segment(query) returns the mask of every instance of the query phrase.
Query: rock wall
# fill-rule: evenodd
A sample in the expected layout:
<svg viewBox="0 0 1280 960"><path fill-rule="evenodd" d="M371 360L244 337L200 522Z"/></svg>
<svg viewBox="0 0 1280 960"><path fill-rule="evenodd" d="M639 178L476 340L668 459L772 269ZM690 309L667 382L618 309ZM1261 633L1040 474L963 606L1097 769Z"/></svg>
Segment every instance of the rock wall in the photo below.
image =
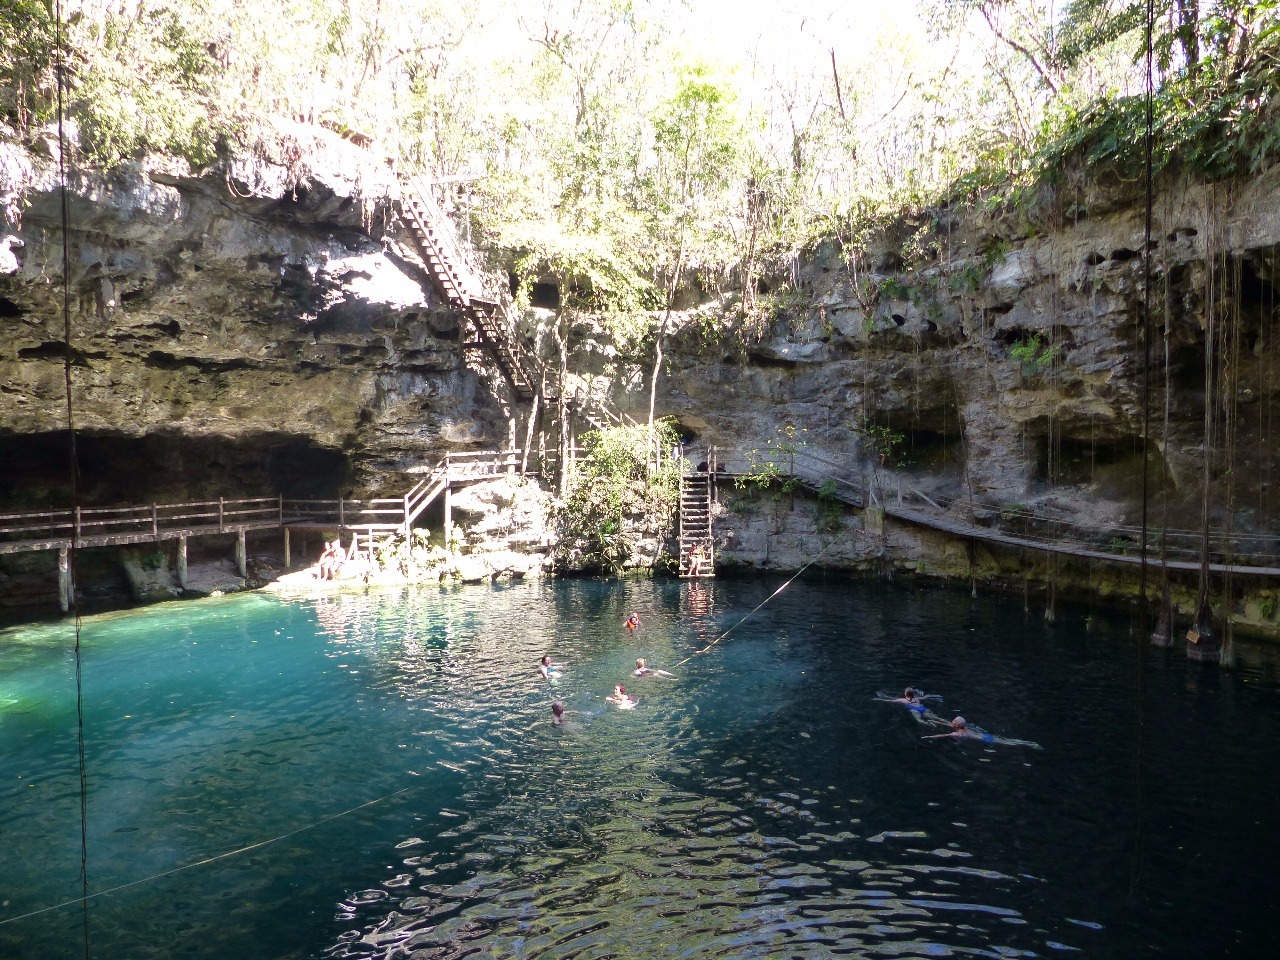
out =
<svg viewBox="0 0 1280 960"><path fill-rule="evenodd" d="M1170 526L1199 527L1205 455L1213 457L1213 484L1229 466L1235 471L1235 528L1277 529L1269 488L1280 462L1280 358L1275 337L1280 276L1280 167L1234 190L1182 182L1166 187L1155 206L1151 380L1143 382L1143 208L1136 198L1117 195L1082 198L1062 213L1062 198L1034 212L1038 220L936 214L898 233L926 251L914 270L905 271L891 230L872 248L872 271L851 272L838 245L829 241L798 264L797 306L778 308L760 340L728 337L706 346L704 328L692 326L672 347L662 405L699 441L736 449L766 447L784 425L804 431L803 444L813 451L864 470L878 455L866 442L868 424L901 436L903 465L887 473L937 497L975 499L988 507L1015 504L1096 527L1133 523L1139 510L1143 389L1151 391L1154 495L1170 494ZM1212 384L1210 447L1205 444L1205 363L1221 364L1224 345L1236 384ZM1221 528L1228 520L1226 499L1214 497L1212 523ZM1167 434L1163 426L1166 369L1170 417ZM1234 422L1228 431L1224 420L1234 396ZM1219 339L1206 344L1207 324ZM641 396L625 398L638 410Z"/></svg>
<svg viewBox="0 0 1280 960"><path fill-rule="evenodd" d="M1145 341L1144 206L1132 185L1093 182L1046 192L1024 209L961 213L941 208L889 223L858 258L831 239L766 277L768 313L762 325L743 324L734 305L704 304L670 339L658 410L678 420L693 450L709 443L727 451L765 450L788 430L795 442L890 496L924 497L962 519L997 523L1013 517L1028 533L1055 522L1104 544L1129 544L1142 511L1142 435L1149 428L1151 525L1198 532L1206 503L1211 528L1247 532L1262 551L1280 552L1274 481L1280 461L1280 313L1280 167L1232 187L1171 179L1161 184L1154 210L1150 359ZM470 366L458 322L383 237L397 182L372 155L320 129L289 127L274 146L201 172L158 158L101 173L73 165L69 188L72 385L83 501L90 504L249 494L394 493L402 471L467 446L497 446L525 434L507 394L482 361ZM14 509L69 503L63 371L61 211L53 142L19 145L0 139L0 457L13 466L0 474L0 503ZM1006 584L1057 577L1047 566L956 545L955 541L799 498L780 506L734 493L721 501L719 556L724 567L797 569L820 551L822 565L860 571L895 567ZM520 559L485 570L541 571L551 550L545 498L530 491L477 488L454 506L464 523L463 552ZM647 415L647 370L626 360L591 324L579 323L572 365L638 419ZM1275 605L1256 591L1239 602L1274 622ZM6 560L0 569L28 579L32 565Z"/></svg>
<svg viewBox="0 0 1280 960"><path fill-rule="evenodd" d="M73 152L68 158L68 273L64 273L56 138L19 143L0 132L0 456L0 511L64 507L72 503L64 371L63 283L70 291L71 388L77 450L79 500L85 506L184 501L229 496L396 496L413 485L405 471L436 462L447 450L502 447L512 432L507 388L463 344L458 315L444 306L384 228L399 186L391 170L375 156L320 128L292 125L252 155L226 158L208 170L194 170L171 158L152 157L105 172L82 166ZM0 605L25 603L53 593L57 570L47 554L0 556ZM94 550L83 555L99 573L80 577L83 590L121 596L156 591L121 572L118 551Z"/></svg>
<svg viewBox="0 0 1280 960"><path fill-rule="evenodd" d="M1274 488L1280 454L1280 167L1233 187L1174 180L1162 184L1154 207L1150 363L1145 360L1145 207L1139 185L1103 184L1044 194L1026 211L956 214L941 209L887 226L852 269L839 243L827 241L792 264L786 297L776 297L761 336L748 336L730 307L712 339L705 318L690 321L672 341L659 410L675 417L695 447L718 446L722 458L787 442L842 466L844 473L892 498L901 490L918 505L931 501L956 519L1005 526L1033 535L1069 533L1109 550L1134 549L1142 514L1142 436L1150 429L1148 520L1153 545L1167 528L1171 545L1195 552L1205 509L1211 531L1249 535L1237 548L1280 556L1280 505ZM976 565L963 543L889 522L883 540L850 541L823 554L823 565L864 571L878 550L881 564L1020 587L1027 578L1095 591L1136 594L1137 576L1110 574L979 548ZM798 568L826 544L809 519L752 517L730 495L719 544L722 560L750 567ZM1265 631L1279 631L1266 582L1234 583L1231 601L1215 577L1216 601ZM639 391L617 393L621 405L639 413L648 399ZM1174 585L1184 607L1194 606L1194 575Z"/></svg>
<svg viewBox="0 0 1280 960"><path fill-rule="evenodd" d="M89 504L284 491L315 495L386 488L386 474L437 457L451 447L498 444L508 436L502 396L467 367L456 314L442 307L405 262L375 239L397 188L393 174L372 155L323 130L300 126L281 129L276 156L235 157L210 170L192 171L176 161L156 157L103 172L70 165L68 194L73 416L79 435L82 501ZM0 454L20 466L0 479L0 500L11 506L70 502L66 471L61 219L55 141L21 145L0 140L0 191L6 216L0 236Z"/></svg>

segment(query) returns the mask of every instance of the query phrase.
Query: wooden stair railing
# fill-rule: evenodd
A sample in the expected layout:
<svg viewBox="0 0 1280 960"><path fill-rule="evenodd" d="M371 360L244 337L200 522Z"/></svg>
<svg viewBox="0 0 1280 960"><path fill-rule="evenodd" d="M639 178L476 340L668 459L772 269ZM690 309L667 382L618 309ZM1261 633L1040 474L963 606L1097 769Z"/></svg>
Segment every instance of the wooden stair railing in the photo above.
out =
<svg viewBox="0 0 1280 960"><path fill-rule="evenodd" d="M507 300L501 290L494 290L465 244L458 237L452 222L433 196L430 183L412 174L402 174L399 213L412 241L413 253L431 284L446 301L466 317L475 333L475 345L486 350L519 400L531 400L541 385L547 402L557 399L554 389L547 387L539 363L524 347L515 332ZM604 401L575 390L568 399L574 400L587 421L597 428L635 422L608 408Z"/></svg>
<svg viewBox="0 0 1280 960"><path fill-rule="evenodd" d="M417 177L406 174L402 176L402 195L399 205L400 218L413 241L414 251L433 286L450 305L464 314L476 332L478 344L488 352L519 399L533 399L537 380L533 367L511 329L503 301L488 291L481 271L457 237L452 223L434 199L430 186Z"/></svg>
<svg viewBox="0 0 1280 960"><path fill-rule="evenodd" d="M679 531L679 575L683 578L703 578L714 577L714 547L711 518L715 475L715 452L712 448L708 450L705 470L682 470L680 485ZM694 552L701 549L702 555L698 563L694 563Z"/></svg>
<svg viewBox="0 0 1280 960"><path fill-rule="evenodd" d="M438 463L429 474L417 483L404 497L404 508L403 533L408 537L414 522L429 505L446 489L449 479L447 458Z"/></svg>

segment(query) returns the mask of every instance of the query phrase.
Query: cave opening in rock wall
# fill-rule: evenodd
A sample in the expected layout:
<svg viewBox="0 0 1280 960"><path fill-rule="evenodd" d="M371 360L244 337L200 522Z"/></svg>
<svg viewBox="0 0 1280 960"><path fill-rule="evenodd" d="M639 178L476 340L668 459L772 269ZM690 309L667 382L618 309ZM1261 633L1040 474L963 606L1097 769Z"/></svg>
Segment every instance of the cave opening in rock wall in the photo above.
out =
<svg viewBox="0 0 1280 960"><path fill-rule="evenodd" d="M556 284L543 282L535 282L530 285L530 306L534 307L554 310L559 308L561 304L561 297L559 288Z"/></svg>
<svg viewBox="0 0 1280 960"><path fill-rule="evenodd" d="M944 433L924 428L909 428L906 434L906 454L910 467L931 474L959 474L963 467L963 444L959 432Z"/></svg>
<svg viewBox="0 0 1280 960"><path fill-rule="evenodd" d="M1097 437L1051 434L1047 430L1036 434L1034 444L1033 482L1042 489L1058 487L1089 487L1101 496L1136 501L1141 499L1143 450L1141 438L1135 435ZM1160 495L1167 478L1166 466L1156 446L1152 444L1147 452L1151 459L1148 477L1151 495Z"/></svg>
<svg viewBox="0 0 1280 960"><path fill-rule="evenodd" d="M885 455L885 465L898 467L922 475L954 477L963 474L964 448L960 423L953 406L942 405L908 411L883 411L867 419L866 424L874 449L869 454L873 456Z"/></svg>
<svg viewBox="0 0 1280 960"><path fill-rule="evenodd" d="M349 466L345 453L317 446L307 438L283 434L261 434L238 437L193 436L171 430L138 436L102 431L85 431L76 435L79 499L82 506L178 502L204 498L284 496L304 498L335 497L349 479ZM0 435L0 461L8 466L0 476L0 501L12 510L70 506L73 501L68 438L64 431L35 434Z"/></svg>

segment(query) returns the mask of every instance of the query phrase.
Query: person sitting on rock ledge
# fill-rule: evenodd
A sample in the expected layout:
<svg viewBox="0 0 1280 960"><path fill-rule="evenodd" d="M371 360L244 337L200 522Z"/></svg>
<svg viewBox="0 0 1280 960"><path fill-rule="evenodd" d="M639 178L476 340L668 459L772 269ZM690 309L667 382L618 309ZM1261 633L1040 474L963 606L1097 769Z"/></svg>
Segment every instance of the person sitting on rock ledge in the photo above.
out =
<svg viewBox="0 0 1280 960"><path fill-rule="evenodd" d="M338 572L346 558L340 539L336 539L326 544L317 564L315 576L320 579L335 579Z"/></svg>

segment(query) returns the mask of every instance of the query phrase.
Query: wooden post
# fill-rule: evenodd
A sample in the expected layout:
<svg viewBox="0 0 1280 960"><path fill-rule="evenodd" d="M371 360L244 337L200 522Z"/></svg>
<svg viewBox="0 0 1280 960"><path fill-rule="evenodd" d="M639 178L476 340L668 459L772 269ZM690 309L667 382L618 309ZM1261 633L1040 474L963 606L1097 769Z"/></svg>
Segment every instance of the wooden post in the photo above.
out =
<svg viewBox="0 0 1280 960"><path fill-rule="evenodd" d="M188 586L188 541L186 535L181 535L178 539L177 568L178 581L181 588L185 590Z"/></svg>
<svg viewBox="0 0 1280 960"><path fill-rule="evenodd" d="M339 523L340 533L345 530L344 500L340 495L338 503L339 511Z"/></svg>
<svg viewBox="0 0 1280 960"><path fill-rule="evenodd" d="M284 526L284 563L286 570L291 569L291 554L290 527Z"/></svg>
<svg viewBox="0 0 1280 960"><path fill-rule="evenodd" d="M404 498L402 531L407 540L410 535L410 497L407 493Z"/></svg>
<svg viewBox="0 0 1280 960"><path fill-rule="evenodd" d="M224 523L224 502L222 496L219 499L219 533L225 532Z"/></svg>
<svg viewBox="0 0 1280 960"><path fill-rule="evenodd" d="M74 589L71 578L68 547L64 545L58 548L58 569L59 581L58 585L59 599L59 605L61 612L66 613L70 610Z"/></svg>
<svg viewBox="0 0 1280 960"><path fill-rule="evenodd" d="M282 493L278 495L278 518L281 525L284 526L283 511L283 498Z"/></svg>
<svg viewBox="0 0 1280 960"><path fill-rule="evenodd" d="M527 475L530 450L533 444L535 428L537 424L541 395L540 391L535 393L530 409L526 430L525 442L520 467L521 476Z"/></svg>
<svg viewBox="0 0 1280 960"><path fill-rule="evenodd" d="M451 488L447 476L444 491L443 516L444 546L447 551L452 549L451 493Z"/></svg>
<svg viewBox="0 0 1280 960"><path fill-rule="evenodd" d="M235 551L235 559L238 575L243 578L247 576L247 572L246 539L245 530L242 528L237 531L237 535Z"/></svg>
<svg viewBox="0 0 1280 960"><path fill-rule="evenodd" d="M77 505L75 508L74 523L73 542L75 546L79 547L81 536L81 508Z"/></svg>
<svg viewBox="0 0 1280 960"><path fill-rule="evenodd" d="M151 519L152 535L154 539L158 539L158 519L157 506L153 503L151 506Z"/></svg>

